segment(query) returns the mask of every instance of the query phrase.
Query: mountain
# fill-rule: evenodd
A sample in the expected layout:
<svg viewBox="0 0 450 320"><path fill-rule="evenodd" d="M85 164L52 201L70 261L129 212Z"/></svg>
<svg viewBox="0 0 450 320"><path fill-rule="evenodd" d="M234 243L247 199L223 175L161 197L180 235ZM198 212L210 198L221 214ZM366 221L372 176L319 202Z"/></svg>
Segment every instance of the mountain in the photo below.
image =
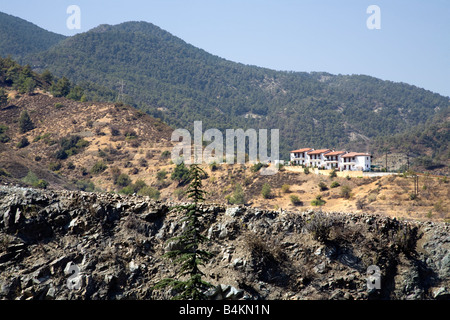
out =
<svg viewBox="0 0 450 320"><path fill-rule="evenodd" d="M450 151L449 147L450 135L450 107L438 112L433 118L428 120L425 124L421 124L412 128L406 132L387 137L383 137L375 140L372 148L382 153L386 151L391 151L399 152L410 157L415 158L410 164L420 171L431 170L445 175L449 175L450 161Z"/></svg>
<svg viewBox="0 0 450 320"><path fill-rule="evenodd" d="M0 56L5 57L9 55L17 59L22 57L27 54L33 54L47 49L66 38L65 36L50 32L35 25L25 20L0 12Z"/></svg>
<svg viewBox="0 0 450 320"><path fill-rule="evenodd" d="M64 39L49 49L36 54L30 54L24 60L38 71L48 69L58 76L65 76L75 83L88 81L117 91L117 98L163 120L174 128L192 129L194 121L203 120L203 129L217 128L223 131L228 128L280 129L280 149L282 158L287 159L289 150L303 146L353 149L357 147L359 151L372 151L373 139L404 133L434 117L438 112L449 108L449 98L408 84L385 81L365 75L334 75L326 73L284 72L232 62L210 54L191 45L150 23L144 22L127 22L115 26L102 25L89 31Z"/></svg>

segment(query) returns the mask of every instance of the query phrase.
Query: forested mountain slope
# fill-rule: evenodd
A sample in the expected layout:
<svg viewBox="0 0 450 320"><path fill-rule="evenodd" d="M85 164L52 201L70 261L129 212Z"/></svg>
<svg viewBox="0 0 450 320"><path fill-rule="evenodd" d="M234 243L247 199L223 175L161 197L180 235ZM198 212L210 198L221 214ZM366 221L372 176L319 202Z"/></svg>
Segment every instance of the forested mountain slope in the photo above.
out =
<svg viewBox="0 0 450 320"><path fill-rule="evenodd" d="M214 127L223 130L230 128L253 128L280 129L281 158L288 158L289 150L302 146L335 148L356 146L363 151L372 151L374 138L404 133L434 117L439 111L449 108L449 98L403 83L396 83L362 75L334 75L325 73L283 72L232 62L210 54L189 44L152 24L145 22L128 22L113 26L102 25L87 32L67 38L45 51L27 56L25 60L37 71L48 69L58 76L65 76L75 83L90 82L116 91L115 100L119 99L161 119L173 127L192 129L194 121L203 120L203 129ZM112 100L111 95L104 97L96 95L97 100Z"/></svg>
<svg viewBox="0 0 450 320"><path fill-rule="evenodd" d="M30 54L45 50L54 45L65 38L65 36L50 32L35 25L25 20L0 12L0 56L4 57L10 55L17 59L27 54Z"/></svg>

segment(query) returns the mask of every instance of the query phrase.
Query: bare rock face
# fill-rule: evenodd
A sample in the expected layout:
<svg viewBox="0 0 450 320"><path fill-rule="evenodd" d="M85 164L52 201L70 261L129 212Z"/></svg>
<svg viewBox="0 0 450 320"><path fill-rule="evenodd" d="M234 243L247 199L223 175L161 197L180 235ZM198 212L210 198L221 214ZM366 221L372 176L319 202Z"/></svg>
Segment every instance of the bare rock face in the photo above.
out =
<svg viewBox="0 0 450 320"><path fill-rule="evenodd" d="M205 280L216 286L206 294L213 299L450 299L450 248L449 225L445 223L402 221L378 215L341 213L267 211L246 207L226 207L221 205L201 204L203 232L212 240L204 247L215 255L203 269ZM47 191L16 187L0 187L0 299L169 299L173 293L154 291L153 287L160 279L177 276L176 266L162 256L171 245L169 240L183 229L180 213L170 209L173 204L154 201L145 197L65 191ZM374 267L380 274L369 274Z"/></svg>

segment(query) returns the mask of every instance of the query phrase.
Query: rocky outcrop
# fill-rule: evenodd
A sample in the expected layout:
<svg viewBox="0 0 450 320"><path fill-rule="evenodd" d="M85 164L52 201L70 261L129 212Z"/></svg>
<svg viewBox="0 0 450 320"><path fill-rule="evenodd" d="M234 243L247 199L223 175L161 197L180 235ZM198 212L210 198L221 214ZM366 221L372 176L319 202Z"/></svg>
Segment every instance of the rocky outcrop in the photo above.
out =
<svg viewBox="0 0 450 320"><path fill-rule="evenodd" d="M201 205L203 232L212 240L205 248L215 256L202 270L206 275L204 279L217 286L208 293L211 299L450 299L450 283L449 225L445 223L402 221L378 215L339 213L267 211L246 207L226 207L222 205L205 204ZM0 299L169 299L172 292L152 290L153 285L162 278L176 276L176 268L162 256L170 247L168 240L181 230L180 214L170 208L176 204L157 202L144 197L65 191L50 191L16 187L0 187ZM378 268L380 276L367 274L370 266Z"/></svg>

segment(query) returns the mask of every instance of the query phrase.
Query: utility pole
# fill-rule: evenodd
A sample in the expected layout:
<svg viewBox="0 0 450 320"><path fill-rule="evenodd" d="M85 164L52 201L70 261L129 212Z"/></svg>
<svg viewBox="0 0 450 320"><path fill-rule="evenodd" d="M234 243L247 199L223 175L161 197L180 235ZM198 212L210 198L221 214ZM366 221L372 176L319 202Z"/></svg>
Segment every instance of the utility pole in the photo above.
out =
<svg viewBox="0 0 450 320"><path fill-rule="evenodd" d="M388 152L386 149L385 156L385 164L386 172L388 172L388 164L387 166L388 160Z"/></svg>
<svg viewBox="0 0 450 320"><path fill-rule="evenodd" d="M117 101L115 102L121 102L123 99L124 83L123 78L118 84L120 85L119 89L119 93L117 97Z"/></svg>
<svg viewBox="0 0 450 320"><path fill-rule="evenodd" d="M414 182L413 180L414 186L414 193L416 197L418 194L419 186L418 179L419 181L419 177L415 172L413 176Z"/></svg>

